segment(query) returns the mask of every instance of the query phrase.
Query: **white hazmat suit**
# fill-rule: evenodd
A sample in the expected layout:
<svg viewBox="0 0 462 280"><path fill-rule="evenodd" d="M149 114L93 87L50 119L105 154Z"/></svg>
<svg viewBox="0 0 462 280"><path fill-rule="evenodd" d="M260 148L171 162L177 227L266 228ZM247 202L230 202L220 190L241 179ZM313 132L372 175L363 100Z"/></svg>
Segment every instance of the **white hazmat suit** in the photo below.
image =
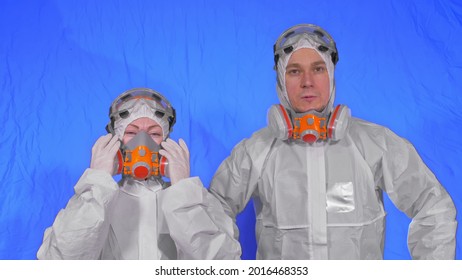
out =
<svg viewBox="0 0 462 280"><path fill-rule="evenodd" d="M241 253L239 244L233 237L232 220L224 213L221 205L203 186L199 178L189 176L189 151L179 161L172 156L176 153L183 154L187 148L183 141L178 146L170 139L167 144L162 144L169 147L169 168L180 168L180 172L170 171L172 185L164 182L161 178L152 176L145 180L138 180L125 175L119 183L115 182L110 171L113 167L113 159L108 160L105 153L99 153L100 157L95 156L95 152L102 148L96 144L93 149L92 166L104 166L106 162L106 171L95 168L88 168L74 187L76 193L69 201L66 207L59 212L52 226L45 230L43 242L37 254L38 259L201 259L237 259ZM128 97L136 96L128 106L118 104L117 110L124 111L124 118L113 120L112 125L118 138L122 139L126 126L134 120L143 117L148 117L160 124L163 129L163 140L167 137L174 122L174 112L158 107L159 102L153 102L139 97L148 94L156 97L161 95L149 89L136 89L128 92ZM166 120L173 116L168 122Z"/></svg>
<svg viewBox="0 0 462 280"><path fill-rule="evenodd" d="M312 144L282 139L269 127L260 130L238 144L227 159L221 164L213 179L209 191L219 199L228 215L234 219L245 207L250 199L254 199L256 218L257 259L383 259L385 214L382 195L386 192L394 204L412 220L409 227L408 246L413 259L454 259L455 252L456 211L451 198L423 162L412 145L386 128L363 120L349 117L341 138L336 141L318 141ZM331 113L335 91L333 76L333 68L337 58L335 43L329 45L325 31L313 25L300 26L285 32L280 38L287 43L275 48L277 54L278 92L281 105L291 110L284 82L285 69L291 53L301 48L312 48L317 50L326 63L330 75L331 95L326 112ZM239 235L235 224L235 239Z"/></svg>

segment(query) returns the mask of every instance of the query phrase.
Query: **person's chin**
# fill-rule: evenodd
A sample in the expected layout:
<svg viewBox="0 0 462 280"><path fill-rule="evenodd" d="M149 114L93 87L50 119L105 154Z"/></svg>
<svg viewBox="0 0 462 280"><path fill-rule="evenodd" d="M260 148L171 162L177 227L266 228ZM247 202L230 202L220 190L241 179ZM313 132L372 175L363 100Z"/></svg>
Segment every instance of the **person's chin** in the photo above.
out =
<svg viewBox="0 0 462 280"><path fill-rule="evenodd" d="M311 111L315 111L320 112L323 110L323 107L319 106L303 106L305 107L297 108L296 107L296 112L299 113L306 113Z"/></svg>
<svg viewBox="0 0 462 280"><path fill-rule="evenodd" d="M315 104L313 103L315 102L303 102L305 103L301 105L299 109L301 109L301 112L305 112L313 110L317 110L317 108L321 107Z"/></svg>

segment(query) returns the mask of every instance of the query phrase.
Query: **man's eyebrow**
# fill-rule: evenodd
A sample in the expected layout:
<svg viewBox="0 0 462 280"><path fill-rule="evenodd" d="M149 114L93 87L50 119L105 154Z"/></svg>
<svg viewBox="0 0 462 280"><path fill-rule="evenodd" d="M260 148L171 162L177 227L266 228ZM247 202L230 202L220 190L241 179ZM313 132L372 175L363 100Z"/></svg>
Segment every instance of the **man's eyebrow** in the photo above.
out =
<svg viewBox="0 0 462 280"><path fill-rule="evenodd" d="M311 65L312 66L325 65L326 63L322 60L317 60L319 61L312 62ZM294 62L295 63L291 63L286 66L286 68L293 67L301 67L301 64Z"/></svg>
<svg viewBox="0 0 462 280"><path fill-rule="evenodd" d="M322 60L318 60L320 61L316 61L311 64L314 66L323 65L327 64Z"/></svg>
<svg viewBox="0 0 462 280"><path fill-rule="evenodd" d="M291 63L287 65L286 68L291 67L300 67L302 66L298 63Z"/></svg>

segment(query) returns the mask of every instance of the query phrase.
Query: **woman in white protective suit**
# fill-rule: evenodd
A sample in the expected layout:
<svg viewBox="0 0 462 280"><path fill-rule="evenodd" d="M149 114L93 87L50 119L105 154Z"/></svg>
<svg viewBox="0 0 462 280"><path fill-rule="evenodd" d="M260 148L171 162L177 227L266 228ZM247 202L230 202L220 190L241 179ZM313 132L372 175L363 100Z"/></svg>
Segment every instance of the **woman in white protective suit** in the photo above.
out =
<svg viewBox="0 0 462 280"><path fill-rule="evenodd" d="M233 236L232 220L224 213L221 204L203 187L199 177L190 177L189 152L183 140L179 139L179 144L168 138L175 121L175 110L165 98L157 92L146 88L137 88L125 92L115 99L110 109L110 122L107 127L109 134L99 138L93 146L90 166L81 177L75 187L75 194L64 209L59 212L52 226L45 231L43 242L37 254L38 259L234 259L240 256L240 246ZM122 173L122 179L118 184L112 177L118 173ZM162 181L162 174L170 178L170 184Z"/></svg>
<svg viewBox="0 0 462 280"><path fill-rule="evenodd" d="M278 39L274 47L275 69L277 73L277 90L280 104L272 106L268 112L268 126L254 133L251 138L241 141L233 150L230 156L221 164L212 181L209 191L219 199L228 215L233 218L244 209L250 198L254 198L256 218L257 259L383 259L384 246L385 214L382 195L385 191L396 206L413 220L409 225L408 246L411 256L415 259L454 259L455 253L456 211L451 198L422 160L412 145L386 128L366 121L351 117L349 109L343 105L333 106L335 95L334 70L338 55L335 43L329 34L320 27L309 24L301 24L286 30ZM235 225L235 238L239 236Z"/></svg>

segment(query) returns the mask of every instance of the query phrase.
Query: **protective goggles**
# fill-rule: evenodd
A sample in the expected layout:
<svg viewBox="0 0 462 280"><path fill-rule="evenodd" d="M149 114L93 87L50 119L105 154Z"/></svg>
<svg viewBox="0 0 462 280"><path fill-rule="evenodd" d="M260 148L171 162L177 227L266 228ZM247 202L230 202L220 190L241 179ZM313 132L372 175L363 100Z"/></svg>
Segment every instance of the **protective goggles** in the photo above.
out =
<svg viewBox="0 0 462 280"><path fill-rule="evenodd" d="M316 43L318 51L323 52L323 53L328 51L330 52L332 61L334 65L338 62L338 52L335 43L333 39L326 31L319 27L315 25L309 24L301 24L292 27L284 32L277 40L273 47L274 54L275 68L277 65L277 63L281 55L286 54L290 54L294 49L294 45L296 45L302 38L306 38L310 41L314 41Z"/></svg>
<svg viewBox="0 0 462 280"><path fill-rule="evenodd" d="M147 106L149 106L155 116L162 119L167 119L170 129L172 128L176 121L176 114L175 110L171 105L167 99L159 93L151 89L145 88L136 88L127 91L118 96L111 105L109 112L109 118L113 121L111 125L113 129L113 122L118 118L124 119L129 117L131 112L133 108L137 103L140 99L144 99Z"/></svg>

